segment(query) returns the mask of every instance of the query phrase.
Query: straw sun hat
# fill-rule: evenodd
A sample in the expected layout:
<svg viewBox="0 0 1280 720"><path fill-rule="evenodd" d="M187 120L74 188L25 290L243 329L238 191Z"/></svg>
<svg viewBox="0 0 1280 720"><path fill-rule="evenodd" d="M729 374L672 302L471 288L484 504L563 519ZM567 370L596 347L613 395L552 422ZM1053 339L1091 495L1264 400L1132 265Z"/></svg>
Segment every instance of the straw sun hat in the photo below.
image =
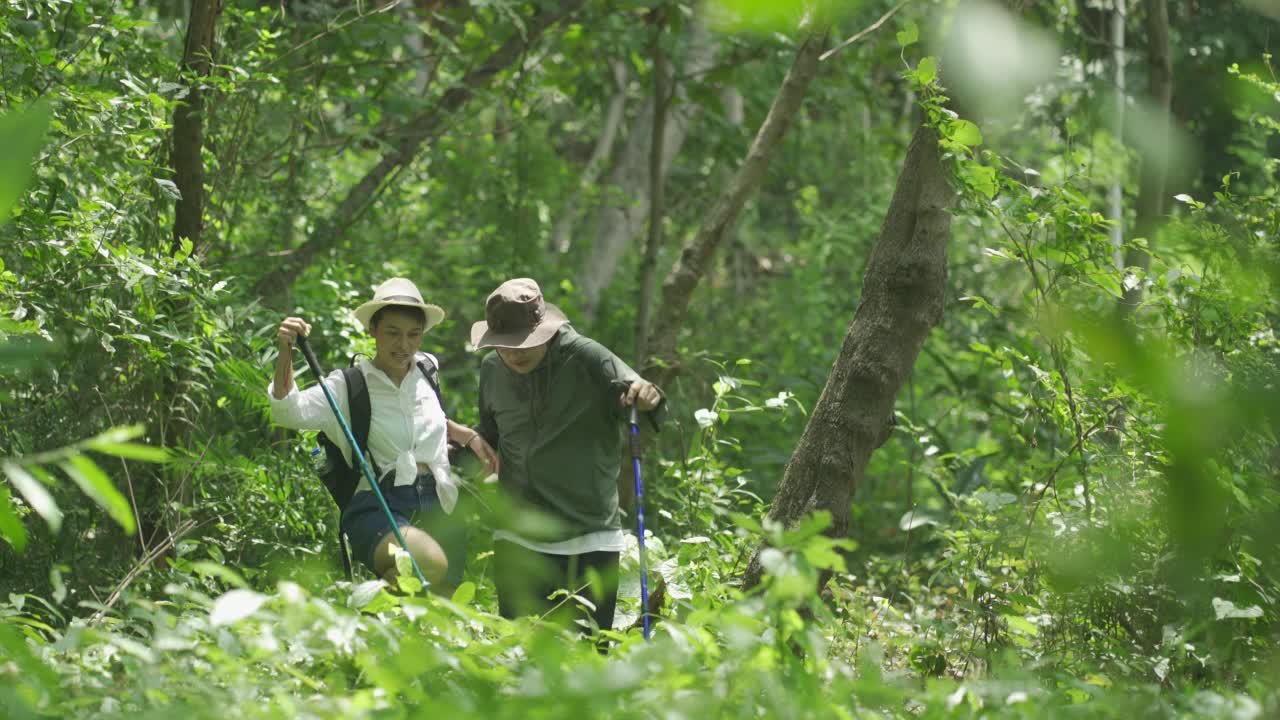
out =
<svg viewBox="0 0 1280 720"><path fill-rule="evenodd" d="M420 292L413 282L404 278L391 278L376 288L373 299L362 304L353 313L366 330L371 330L370 323L373 316L378 310L388 306L408 307L421 309L427 318L424 332L442 321L446 314L437 305L425 303Z"/></svg>

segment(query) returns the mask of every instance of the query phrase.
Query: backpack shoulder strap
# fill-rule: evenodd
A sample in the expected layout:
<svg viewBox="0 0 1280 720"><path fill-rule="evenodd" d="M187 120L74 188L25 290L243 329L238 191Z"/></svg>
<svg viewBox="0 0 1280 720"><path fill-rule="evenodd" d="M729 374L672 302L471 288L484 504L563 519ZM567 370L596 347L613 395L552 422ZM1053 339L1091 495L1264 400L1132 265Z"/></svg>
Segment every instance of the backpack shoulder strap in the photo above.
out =
<svg viewBox="0 0 1280 720"><path fill-rule="evenodd" d="M343 370L347 387L350 428L361 451L367 453L371 411L371 407L366 380L360 368L356 366L350 366Z"/></svg>
<svg viewBox="0 0 1280 720"><path fill-rule="evenodd" d="M435 357L429 353L419 353L417 360L417 366L426 378L433 391L434 391L441 407L447 417L448 413L443 398L439 378L439 374L438 370L439 366L438 361Z"/></svg>

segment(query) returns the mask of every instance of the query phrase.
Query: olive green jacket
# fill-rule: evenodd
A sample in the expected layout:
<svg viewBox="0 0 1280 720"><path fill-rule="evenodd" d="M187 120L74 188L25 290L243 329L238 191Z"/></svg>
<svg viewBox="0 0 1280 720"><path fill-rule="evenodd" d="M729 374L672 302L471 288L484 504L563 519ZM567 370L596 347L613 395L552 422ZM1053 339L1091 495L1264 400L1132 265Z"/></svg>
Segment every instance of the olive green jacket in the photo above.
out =
<svg viewBox="0 0 1280 720"><path fill-rule="evenodd" d="M488 354L481 363L479 395L480 433L497 451L501 459L500 486L512 506L503 528L538 541L557 542L589 533L620 528L619 498L616 484L622 457L622 441L629 409L619 404L623 388L640 376L603 345L581 335L566 324L552 339L544 360L532 372L522 375L507 368L495 351ZM646 413L654 430L665 410L665 398L653 412Z"/></svg>

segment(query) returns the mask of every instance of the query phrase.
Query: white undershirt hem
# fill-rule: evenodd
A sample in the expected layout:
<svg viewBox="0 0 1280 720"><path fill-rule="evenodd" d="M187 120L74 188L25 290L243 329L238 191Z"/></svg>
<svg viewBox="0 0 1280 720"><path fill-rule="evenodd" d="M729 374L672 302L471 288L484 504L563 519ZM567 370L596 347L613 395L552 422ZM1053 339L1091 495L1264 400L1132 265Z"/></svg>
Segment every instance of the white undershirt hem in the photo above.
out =
<svg viewBox="0 0 1280 720"><path fill-rule="evenodd" d="M531 540L505 530L497 530L494 534L494 541L508 541L533 551L553 555L577 555L593 552L623 552L626 546L624 532L620 529L593 532L558 542L542 542Z"/></svg>

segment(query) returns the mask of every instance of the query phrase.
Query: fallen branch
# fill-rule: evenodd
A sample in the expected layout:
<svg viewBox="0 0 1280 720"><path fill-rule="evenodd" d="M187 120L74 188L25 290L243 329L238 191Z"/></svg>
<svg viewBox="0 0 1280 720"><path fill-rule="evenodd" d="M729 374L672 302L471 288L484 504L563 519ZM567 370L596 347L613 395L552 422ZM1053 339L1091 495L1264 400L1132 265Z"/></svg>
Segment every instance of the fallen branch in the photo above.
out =
<svg viewBox="0 0 1280 720"><path fill-rule="evenodd" d="M141 558L130 571L89 621L91 625L100 623L119 600L126 589L149 567L169 550L175 546L180 539L203 523L198 523L191 518L182 523L164 539L151 547L150 551Z"/></svg>

